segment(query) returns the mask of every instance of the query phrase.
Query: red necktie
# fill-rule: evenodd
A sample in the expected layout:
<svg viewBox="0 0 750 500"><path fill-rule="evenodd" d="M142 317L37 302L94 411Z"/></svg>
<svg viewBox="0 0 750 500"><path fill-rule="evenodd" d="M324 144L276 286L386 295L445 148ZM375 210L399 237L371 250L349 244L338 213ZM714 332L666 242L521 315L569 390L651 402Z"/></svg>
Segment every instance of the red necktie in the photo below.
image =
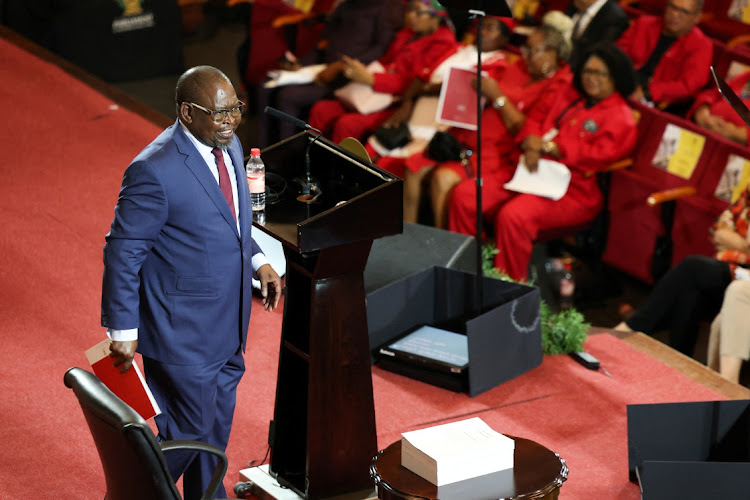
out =
<svg viewBox="0 0 750 500"><path fill-rule="evenodd" d="M219 186L229 206L234 219L236 222L236 217L231 183L224 160L222 150L218 148L213 148L212 153L216 159L219 176Z"/></svg>

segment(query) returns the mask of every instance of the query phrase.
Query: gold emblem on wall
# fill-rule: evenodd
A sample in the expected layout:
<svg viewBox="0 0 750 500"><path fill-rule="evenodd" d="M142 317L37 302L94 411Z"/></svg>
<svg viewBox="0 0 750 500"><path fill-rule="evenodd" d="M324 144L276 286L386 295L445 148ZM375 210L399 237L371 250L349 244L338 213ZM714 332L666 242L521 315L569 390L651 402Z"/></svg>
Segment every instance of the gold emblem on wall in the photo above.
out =
<svg viewBox="0 0 750 500"><path fill-rule="evenodd" d="M129 16L138 15L143 13L142 0L116 0L118 4L123 10L122 16Z"/></svg>

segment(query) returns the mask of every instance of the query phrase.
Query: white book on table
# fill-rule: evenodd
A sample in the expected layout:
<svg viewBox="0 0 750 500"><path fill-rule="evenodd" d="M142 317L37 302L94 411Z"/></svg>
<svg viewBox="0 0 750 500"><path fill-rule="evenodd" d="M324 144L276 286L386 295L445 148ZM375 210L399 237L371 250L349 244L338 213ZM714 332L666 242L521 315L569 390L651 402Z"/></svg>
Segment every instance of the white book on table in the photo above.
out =
<svg viewBox="0 0 750 500"><path fill-rule="evenodd" d="M508 469L513 467L515 444L514 440L495 431L479 418L469 419L410 432L402 433L401 465L434 484L440 486Z"/></svg>

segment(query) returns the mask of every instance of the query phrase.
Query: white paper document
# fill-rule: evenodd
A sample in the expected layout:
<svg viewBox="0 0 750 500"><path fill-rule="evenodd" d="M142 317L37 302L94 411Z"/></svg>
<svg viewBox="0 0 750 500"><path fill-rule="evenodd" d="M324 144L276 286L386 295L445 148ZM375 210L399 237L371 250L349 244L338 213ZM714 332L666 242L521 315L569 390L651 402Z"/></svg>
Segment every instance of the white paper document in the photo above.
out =
<svg viewBox="0 0 750 500"><path fill-rule="evenodd" d="M542 158L538 161L538 168L536 172L532 173L527 169L524 163L524 157L522 156L512 179L504 185L505 189L522 193L532 194L552 199L556 201L562 198L565 194L568 188L570 182L571 176L570 170L562 163Z"/></svg>
<svg viewBox="0 0 750 500"><path fill-rule="evenodd" d="M405 433L402 434L402 449L401 462L403 466L434 484L440 486L508 469L513 467L515 444L514 440L495 431L478 417L465 420Z"/></svg>
<svg viewBox="0 0 750 500"><path fill-rule="evenodd" d="M394 101L394 95L373 91L373 86L353 81L334 91L334 95L348 107L361 114L368 114L382 110L390 106ZM384 73L385 69L379 61L374 61L367 66L369 73Z"/></svg>
<svg viewBox="0 0 750 500"><path fill-rule="evenodd" d="M288 85L300 85L313 83L316 75L326 67L325 63L303 67L295 71L281 70L274 70L267 72L270 79L264 85L265 88L273 88Z"/></svg>

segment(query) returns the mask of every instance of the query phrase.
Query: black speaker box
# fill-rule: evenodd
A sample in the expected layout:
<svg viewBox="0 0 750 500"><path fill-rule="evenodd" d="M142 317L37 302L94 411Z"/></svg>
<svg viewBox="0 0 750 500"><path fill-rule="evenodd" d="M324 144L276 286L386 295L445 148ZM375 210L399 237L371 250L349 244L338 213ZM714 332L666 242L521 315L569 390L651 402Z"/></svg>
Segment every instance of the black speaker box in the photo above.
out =
<svg viewBox="0 0 750 500"><path fill-rule="evenodd" d="M365 289L368 294L398 280L435 266L476 274L476 241L473 237L418 224L404 223L403 233L374 240L364 274Z"/></svg>

